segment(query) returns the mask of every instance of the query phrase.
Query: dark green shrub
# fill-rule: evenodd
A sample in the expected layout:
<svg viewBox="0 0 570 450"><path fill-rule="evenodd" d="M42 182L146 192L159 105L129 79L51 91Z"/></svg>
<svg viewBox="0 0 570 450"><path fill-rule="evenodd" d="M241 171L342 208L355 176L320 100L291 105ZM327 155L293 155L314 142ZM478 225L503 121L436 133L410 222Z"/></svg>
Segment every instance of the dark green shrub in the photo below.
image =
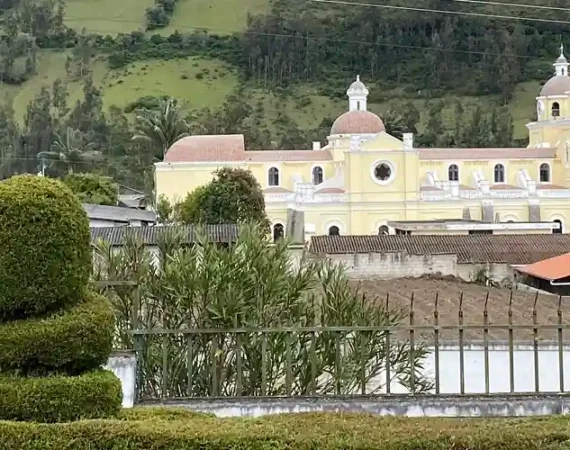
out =
<svg viewBox="0 0 570 450"><path fill-rule="evenodd" d="M37 176L17 176L0 183L0 291L0 322L40 315L75 303L83 291L91 271L91 256L89 222L81 204L75 195L61 182Z"/></svg>
<svg viewBox="0 0 570 450"><path fill-rule="evenodd" d="M112 178L91 173L70 173L63 180L66 185L77 195L81 202L104 205L116 206L118 202L119 186L114 182Z"/></svg>
<svg viewBox="0 0 570 450"><path fill-rule="evenodd" d="M258 419L215 419L198 417L175 420L156 420L150 414L147 421L86 421L59 425L6 422L0 423L0 448L14 450L145 450L149 449L160 450L316 450L375 449L384 450L567 450L570 431L566 418L514 420L496 419L489 420L378 418L366 415L334 414L302 414L277 416Z"/></svg>
<svg viewBox="0 0 570 450"><path fill-rule="evenodd" d="M55 376L39 378L33 377L20 377L0 376L0 420L32 421L41 422L65 422L83 419L115 417L120 411L122 399L121 383L113 373L103 370L95 370L76 377L62 376Z"/></svg>
<svg viewBox="0 0 570 450"><path fill-rule="evenodd" d="M66 373L72 375L98 368L105 364L111 351L114 328L114 313L108 298L89 292L85 294L86 300L77 305L45 318L16 321L0 324L0 372L27 375L44 375L54 372Z"/></svg>

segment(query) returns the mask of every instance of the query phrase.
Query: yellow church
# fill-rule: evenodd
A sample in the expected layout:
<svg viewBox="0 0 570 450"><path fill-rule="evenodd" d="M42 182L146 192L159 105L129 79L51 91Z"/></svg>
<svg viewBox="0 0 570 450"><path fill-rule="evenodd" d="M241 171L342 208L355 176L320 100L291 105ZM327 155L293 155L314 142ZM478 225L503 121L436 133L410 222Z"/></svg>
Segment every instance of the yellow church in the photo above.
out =
<svg viewBox="0 0 570 450"><path fill-rule="evenodd" d="M416 148L413 134L404 134L402 141L386 133L382 120L367 109L368 90L358 76L347 91L349 109L335 120L325 147L315 142L309 150L276 150L254 151L246 150L243 135L207 135L186 137L173 144L166 154L164 161L155 164L155 184L157 197L164 195L172 201L180 200L199 186L207 183L216 169L229 166L250 169L264 190L267 214L272 223L274 236L282 235L291 223L301 221L304 236L345 234L352 235L454 233L566 233L570 219L570 88L569 64L562 51L554 64L555 74L543 87L537 98L537 121L527 124L530 144L525 148Z"/></svg>

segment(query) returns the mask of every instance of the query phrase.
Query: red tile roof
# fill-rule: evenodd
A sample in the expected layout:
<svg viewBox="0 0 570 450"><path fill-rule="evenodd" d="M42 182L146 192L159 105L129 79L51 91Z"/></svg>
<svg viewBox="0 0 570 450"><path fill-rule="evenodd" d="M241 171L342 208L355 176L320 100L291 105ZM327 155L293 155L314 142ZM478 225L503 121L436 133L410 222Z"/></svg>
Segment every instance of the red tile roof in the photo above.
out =
<svg viewBox="0 0 570 450"><path fill-rule="evenodd" d="M510 185L506 184L494 184L490 186L490 190L523 190L523 189L517 186Z"/></svg>
<svg viewBox="0 0 570 450"><path fill-rule="evenodd" d="M326 194L341 193L345 193L345 190L341 188L338 188L331 187L327 188L324 188L315 190L315 194Z"/></svg>
<svg viewBox="0 0 570 450"><path fill-rule="evenodd" d="M564 254L570 252L570 234L530 234L526 235L395 235L377 236L373 235L365 236L316 236L311 239L310 249L312 253L333 254L382 253L404 252L415 255L436 254L457 254L459 263L481 263L486 262L516 264L531 264L541 260Z"/></svg>
<svg viewBox="0 0 570 450"><path fill-rule="evenodd" d="M381 119L375 114L369 111L363 110L352 110L344 113L336 119L331 128L331 135L346 134L376 134L385 131L385 126Z"/></svg>
<svg viewBox="0 0 570 450"><path fill-rule="evenodd" d="M438 188L437 187L428 185L429 186L422 186L420 187L420 191L442 191L442 189Z"/></svg>
<svg viewBox="0 0 570 450"><path fill-rule="evenodd" d="M534 159L541 158L554 158L556 149L552 148L474 148L470 149L462 148L452 148L446 149L427 148L423 149L419 149L419 160L460 160L505 159L517 159L530 158Z"/></svg>
<svg viewBox="0 0 570 450"><path fill-rule="evenodd" d="M166 154L164 162L227 162L243 161L245 157L245 144L243 135L199 135L195 136L189 136L179 140L172 145Z"/></svg>
<svg viewBox="0 0 570 450"><path fill-rule="evenodd" d="M332 161L332 156L329 150L264 150L260 151L247 151L245 154L245 159L254 162L264 162L299 161Z"/></svg>
<svg viewBox="0 0 570 450"><path fill-rule="evenodd" d="M264 191L263 192L267 194L276 193L291 193L292 191L286 189L281 187L271 187L264 189Z"/></svg>
<svg viewBox="0 0 570 450"><path fill-rule="evenodd" d="M537 184L536 187L537 189L546 190L566 190L569 189L563 186L548 184Z"/></svg>
<svg viewBox="0 0 570 450"><path fill-rule="evenodd" d="M245 151L244 135L197 135L183 138L172 145L166 155L164 161L168 163L183 162L231 162L250 161L254 162L311 161L332 161L332 154L328 149L316 150L279 150Z"/></svg>
<svg viewBox="0 0 570 450"><path fill-rule="evenodd" d="M459 190L465 191L468 190L477 190L477 189L471 186L467 186L467 185L460 184L459 186Z"/></svg>
<svg viewBox="0 0 570 450"><path fill-rule="evenodd" d="M560 279L570 277L570 252L562 255L534 263L517 269L519 271L538 278L551 281Z"/></svg>

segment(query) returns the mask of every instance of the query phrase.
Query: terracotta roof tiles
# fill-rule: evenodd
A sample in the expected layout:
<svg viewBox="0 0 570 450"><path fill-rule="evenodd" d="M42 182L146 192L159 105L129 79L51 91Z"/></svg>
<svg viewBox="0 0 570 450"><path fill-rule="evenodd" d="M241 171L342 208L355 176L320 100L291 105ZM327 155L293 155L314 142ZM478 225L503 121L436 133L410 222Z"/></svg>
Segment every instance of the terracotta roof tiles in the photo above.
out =
<svg viewBox="0 0 570 450"><path fill-rule="evenodd" d="M531 264L541 260L564 254L570 252L570 234L531 234L527 235L410 235L362 236L316 236L311 239L310 249L312 253L331 254L381 253L405 252L416 255L433 254L457 254L459 263L481 263L485 262L519 264Z"/></svg>
<svg viewBox="0 0 570 450"><path fill-rule="evenodd" d="M539 261L533 264L518 268L519 271L542 279L551 281L560 279L570 277L570 252L562 255L544 260Z"/></svg>
<svg viewBox="0 0 570 450"><path fill-rule="evenodd" d="M534 159L541 158L554 158L556 149L552 148L471 148L473 149L459 148L439 149L433 148L419 149L419 156L420 160L469 160L496 159L502 160L505 159L519 159L530 158Z"/></svg>
<svg viewBox="0 0 570 450"><path fill-rule="evenodd" d="M324 188L315 190L315 194L330 194L339 193L337 194L345 193L345 190L341 188L338 188L330 187L328 188Z"/></svg>
<svg viewBox="0 0 570 450"><path fill-rule="evenodd" d="M264 150L260 151L245 151L245 159L254 162L275 162L292 161L290 162L299 161L332 161L332 153L328 150Z"/></svg>
<svg viewBox="0 0 570 450"><path fill-rule="evenodd" d="M490 190L523 190L523 189L517 186L510 185L506 184L494 184L490 186Z"/></svg>
<svg viewBox="0 0 570 450"><path fill-rule="evenodd" d="M348 134L376 134L385 131L385 126L381 119L375 114L369 111L363 110L352 110L344 113L337 118L333 124L331 130L331 135Z"/></svg>
<svg viewBox="0 0 570 450"><path fill-rule="evenodd" d="M174 143L166 153L164 162L235 162L244 160L245 148L244 135L197 135L183 138Z"/></svg>

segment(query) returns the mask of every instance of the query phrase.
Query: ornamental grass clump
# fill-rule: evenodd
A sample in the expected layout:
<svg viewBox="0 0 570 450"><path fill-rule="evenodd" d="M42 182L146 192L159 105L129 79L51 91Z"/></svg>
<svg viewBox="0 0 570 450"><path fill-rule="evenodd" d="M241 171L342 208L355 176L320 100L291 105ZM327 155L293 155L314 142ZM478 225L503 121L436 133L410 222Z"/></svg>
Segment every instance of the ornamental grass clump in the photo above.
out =
<svg viewBox="0 0 570 450"><path fill-rule="evenodd" d="M119 411L121 403L121 388L119 380L110 372L100 369L111 353L114 327L114 316L112 306L107 299L89 290L88 281L91 270L91 256L89 222L80 202L69 189L59 181L27 175L14 177L0 184L0 244L3 250L0 254L0 374L0 420L27 420L39 422L55 422L114 416Z"/></svg>

